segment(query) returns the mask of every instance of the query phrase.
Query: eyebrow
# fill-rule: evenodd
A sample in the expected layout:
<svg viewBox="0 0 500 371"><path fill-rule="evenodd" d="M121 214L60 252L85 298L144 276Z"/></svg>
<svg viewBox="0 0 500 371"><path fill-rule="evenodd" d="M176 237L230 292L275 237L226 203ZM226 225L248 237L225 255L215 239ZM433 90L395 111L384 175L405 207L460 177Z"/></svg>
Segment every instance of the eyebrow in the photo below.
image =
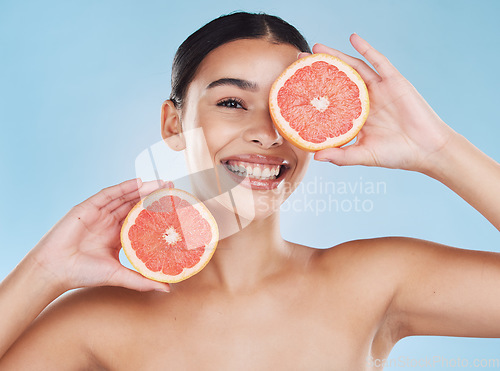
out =
<svg viewBox="0 0 500 371"><path fill-rule="evenodd" d="M258 87L256 83L246 80L234 78L222 78L212 82L208 85L206 89L211 89L220 86L226 85L230 85L235 86L241 89L246 90L254 91L258 90Z"/></svg>

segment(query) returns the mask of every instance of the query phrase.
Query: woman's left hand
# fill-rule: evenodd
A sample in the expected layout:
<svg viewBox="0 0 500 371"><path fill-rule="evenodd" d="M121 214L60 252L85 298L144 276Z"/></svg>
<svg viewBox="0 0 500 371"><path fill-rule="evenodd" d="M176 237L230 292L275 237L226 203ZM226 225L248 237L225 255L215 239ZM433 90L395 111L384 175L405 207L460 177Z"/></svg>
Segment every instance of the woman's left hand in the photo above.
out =
<svg viewBox="0 0 500 371"><path fill-rule="evenodd" d="M355 144L339 148L331 148L319 151L313 156L318 160L329 161L338 165L362 165L404 169L425 172L428 164L432 162L432 158L442 150L455 132L441 120L408 80L405 79L386 57L372 47L357 34L352 34L350 40L355 49L371 63L376 71L361 60L320 44L316 44L313 48L313 53L326 53L336 56L355 68L367 85L370 99L370 111L366 122L359 133Z"/></svg>

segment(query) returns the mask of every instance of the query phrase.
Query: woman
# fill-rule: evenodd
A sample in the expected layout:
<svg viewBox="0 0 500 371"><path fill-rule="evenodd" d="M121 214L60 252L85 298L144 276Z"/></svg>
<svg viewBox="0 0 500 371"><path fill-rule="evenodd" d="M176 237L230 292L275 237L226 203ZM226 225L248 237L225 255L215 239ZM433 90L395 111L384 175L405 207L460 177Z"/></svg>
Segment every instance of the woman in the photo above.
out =
<svg viewBox="0 0 500 371"><path fill-rule="evenodd" d="M352 241L322 251L284 241L279 234L279 212L276 207L254 208L245 228L222 239L210 263L198 275L172 286L148 280L118 263L120 224L142 194L148 194L159 185L133 180L105 189L72 209L37 245L0 286L2 369L107 369L111 370L192 369L265 370L269 369L346 370L376 370L398 340L411 335L435 335L500 337L500 259L499 254L458 249L404 237ZM162 136L171 148L185 151L189 167L195 171L210 163L222 172L229 161L240 161L255 166L280 166L280 177L267 188L249 176L254 203L280 204L304 176L310 156L282 139L271 123L267 102L270 85L285 67L309 51L304 39L294 28L273 16L238 13L216 19L189 37L179 49L174 61L171 99L164 103L162 111ZM355 145L314 153L314 159L341 165L381 166L421 172L438 180L456 192L500 230L499 165L446 125L388 60L357 35L351 35L351 43L375 68L333 49L316 43L312 51L334 54L353 66L367 83L371 99L371 113ZM231 209L224 201L210 203L216 212ZM248 190L243 183L235 188L236 200L246 202L238 192ZM182 135L202 129L204 137ZM220 215L221 229L230 230ZM56 300L63 293L84 287Z"/></svg>

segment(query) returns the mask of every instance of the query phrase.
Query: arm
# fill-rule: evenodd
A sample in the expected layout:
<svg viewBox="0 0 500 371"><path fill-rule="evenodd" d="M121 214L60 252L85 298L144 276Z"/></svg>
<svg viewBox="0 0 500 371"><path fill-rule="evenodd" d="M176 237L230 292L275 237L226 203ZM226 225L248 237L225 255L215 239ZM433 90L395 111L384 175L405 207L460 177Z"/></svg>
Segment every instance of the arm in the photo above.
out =
<svg viewBox="0 0 500 371"><path fill-rule="evenodd" d="M436 179L458 194L500 230L500 194L497 189L500 182L500 166L444 123L412 86L391 64L387 59L357 35L351 35L351 42L357 51L361 54L375 67L375 71L362 61L321 45L315 45L313 52L326 52L343 59L356 69L367 83L370 96L371 112L354 145L320 151L315 154L315 159L329 161L338 165L361 165L403 169L420 172ZM396 274L392 299L387 311L395 320L399 327L396 331L401 337L416 334L496 337L500 336L500 254L494 253L457 249L424 241L398 238L385 241L388 247L383 254Z"/></svg>
<svg viewBox="0 0 500 371"><path fill-rule="evenodd" d="M83 291L78 291L62 297L45 309L32 323L28 322L29 314L37 314L36 310L44 307L38 306L30 309L30 313L24 313L18 316L19 320L13 315L12 328L9 333L17 332L22 329L20 323L27 327L2 357L0 361L0 370L65 370L88 369L98 369L93 349L89 345L94 341L95 323L91 316L92 306L89 302L82 303L75 300ZM29 304L25 308L29 308Z"/></svg>
<svg viewBox="0 0 500 371"><path fill-rule="evenodd" d="M400 336L421 335L438 335L480 337L500 337L500 253L454 249L420 241L406 244L406 252L402 253L406 270L403 274L393 305L396 313L404 314ZM461 135L455 134L443 149L430 158L429 165L425 170L426 174L440 181L454 191L490 221L500 231L500 165L476 148Z"/></svg>
<svg viewBox="0 0 500 371"><path fill-rule="evenodd" d="M433 335L475 337L500 337L500 253L470 250L454 248L426 241L407 239L394 239L393 244L393 251L399 266L399 277L390 310L399 323L398 333L400 338L415 335Z"/></svg>
<svg viewBox="0 0 500 371"><path fill-rule="evenodd" d="M15 341L48 304L64 292L51 282L51 277L49 277L27 256L0 285L0 314L0 327L2 330L2 335L0 339L0 354L3 356Z"/></svg>
<svg viewBox="0 0 500 371"><path fill-rule="evenodd" d="M156 188L156 184L145 184L132 180L103 190L75 207L51 229L5 280L0 285L0 326L2 333L0 340L0 364L9 348L16 340L23 341L22 334L46 306L63 293L74 288L100 286L121 286L139 291L156 290L168 291L168 285L152 281L122 266L119 262L118 255L121 247L119 237L120 225L130 209L140 198L140 194L146 194Z"/></svg>
<svg viewBox="0 0 500 371"><path fill-rule="evenodd" d="M428 165L423 172L441 182L455 192L484 216L500 231L500 165L495 161L480 151L462 136L455 133L451 138L443 150L435 154L430 160Z"/></svg>

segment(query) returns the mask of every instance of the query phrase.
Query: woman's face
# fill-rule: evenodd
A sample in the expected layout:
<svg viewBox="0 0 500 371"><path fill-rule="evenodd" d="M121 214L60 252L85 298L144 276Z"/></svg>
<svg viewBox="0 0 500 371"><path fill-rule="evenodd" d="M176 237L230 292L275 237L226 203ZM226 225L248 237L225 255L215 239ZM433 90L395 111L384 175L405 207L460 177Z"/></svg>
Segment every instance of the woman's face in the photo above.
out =
<svg viewBox="0 0 500 371"><path fill-rule="evenodd" d="M218 188L228 189L227 184L233 182L232 193L234 198L231 205L224 205L233 210L235 200L240 216L242 211L250 219L266 216L275 211L297 186L305 174L310 154L292 145L281 137L274 127L269 111L268 101L271 85L284 69L297 59L298 50L289 44L275 44L263 39L242 39L225 44L212 51L202 62L195 77L189 86L181 118L182 129L186 139L186 157L191 174L211 168L216 169ZM207 185L195 187L197 193L203 193Z"/></svg>

